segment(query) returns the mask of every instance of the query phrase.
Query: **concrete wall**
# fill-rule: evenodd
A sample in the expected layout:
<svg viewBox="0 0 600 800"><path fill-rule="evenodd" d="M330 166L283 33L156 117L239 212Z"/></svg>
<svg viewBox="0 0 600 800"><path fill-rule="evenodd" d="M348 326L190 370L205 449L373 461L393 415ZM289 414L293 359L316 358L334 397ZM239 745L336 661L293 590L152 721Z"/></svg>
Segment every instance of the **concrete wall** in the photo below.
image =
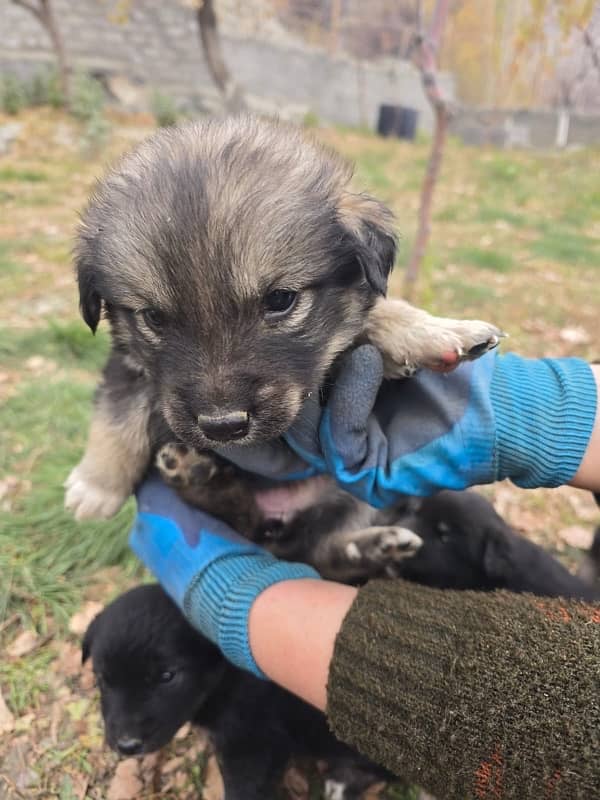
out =
<svg viewBox="0 0 600 800"><path fill-rule="evenodd" d="M364 63L345 58L332 58L328 54L305 45L267 19L263 23L254 8L236 14L230 0L223 0L222 33L226 59L236 79L246 89L252 107L294 118L311 111L324 121L374 127L380 103L397 103L419 109L420 129L430 130L432 122L431 110L421 88L419 75L409 63L398 60ZM136 0L125 23L117 24L109 19L111 4L98 0L53 0L70 58L80 67L126 77L132 84L162 89L181 99L182 104L194 108L212 110L218 103L218 96L203 61L193 12L178 0ZM44 31L30 14L6 0L0 0L0 71L32 72L51 61L51 51ZM445 76L446 87L451 91L451 81Z"/></svg>
<svg viewBox="0 0 600 800"><path fill-rule="evenodd" d="M452 121L451 128L452 132L467 144L476 145L490 144L501 147L550 148L572 146L586 146L600 143L600 115L570 114L556 110L513 110L491 109L461 109Z"/></svg>

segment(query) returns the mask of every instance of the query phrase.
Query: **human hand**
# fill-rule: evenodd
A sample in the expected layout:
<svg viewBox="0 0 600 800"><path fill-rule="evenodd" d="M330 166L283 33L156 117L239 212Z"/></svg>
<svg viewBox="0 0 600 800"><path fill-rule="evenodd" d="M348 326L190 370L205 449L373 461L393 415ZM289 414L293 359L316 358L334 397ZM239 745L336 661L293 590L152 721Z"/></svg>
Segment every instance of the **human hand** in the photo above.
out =
<svg viewBox="0 0 600 800"><path fill-rule="evenodd" d="M382 382L383 372L381 358L376 348L365 344L346 356L325 408L309 399L286 437L289 464L296 453L315 473L330 472L344 489L377 508L395 503L399 494L426 496L442 489L459 489L509 478L521 487L556 486L569 481L577 471L590 437L596 413L596 390L593 374L587 362L576 359L525 359L514 354L500 355L495 350L446 374L423 370L412 378ZM289 477L283 470L285 445L279 442L279 459L256 460L256 471L274 477ZM253 469L251 454L246 453L245 469ZM278 464L274 472L267 472L268 464ZM226 455L236 462L237 452Z"/></svg>
<svg viewBox="0 0 600 800"><path fill-rule="evenodd" d="M240 536L222 522L186 504L156 476L151 476L136 491L138 511L130 537L130 546L181 609L191 624L217 645L234 664L262 676L250 650L247 629L249 611L256 597L269 586L283 580L319 577L315 570L305 565L278 561L269 553Z"/></svg>

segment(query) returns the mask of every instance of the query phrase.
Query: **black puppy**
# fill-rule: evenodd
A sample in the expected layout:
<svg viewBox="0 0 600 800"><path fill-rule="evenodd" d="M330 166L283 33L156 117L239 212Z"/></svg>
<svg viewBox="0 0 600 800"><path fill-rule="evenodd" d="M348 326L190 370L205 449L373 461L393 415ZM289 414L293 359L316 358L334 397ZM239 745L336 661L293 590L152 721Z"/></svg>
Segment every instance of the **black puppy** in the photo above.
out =
<svg viewBox="0 0 600 800"><path fill-rule="evenodd" d="M529 592L537 595L553 597L560 596L591 601L600 600L600 590L571 573L545 550L518 534L498 515L489 501L474 491L456 492L444 491L423 501L414 500L412 511L399 519L398 523L418 535L423 543L413 556L397 563L394 568L401 577L438 588L482 590L506 589L515 592Z"/></svg>
<svg viewBox="0 0 600 800"><path fill-rule="evenodd" d="M122 754L131 755L152 752L167 744L185 722L190 721L209 729L223 778L226 800L269 800L274 797L286 766L291 758L311 757L325 760L329 766L326 776L326 793L338 800L357 800L371 784L392 779L390 773L376 766L334 738L320 712L272 683L261 680L229 664L212 644L190 626L175 605L158 585L143 585L121 595L93 620L84 637L82 655L84 661L91 656L101 696L101 705L108 745Z"/></svg>

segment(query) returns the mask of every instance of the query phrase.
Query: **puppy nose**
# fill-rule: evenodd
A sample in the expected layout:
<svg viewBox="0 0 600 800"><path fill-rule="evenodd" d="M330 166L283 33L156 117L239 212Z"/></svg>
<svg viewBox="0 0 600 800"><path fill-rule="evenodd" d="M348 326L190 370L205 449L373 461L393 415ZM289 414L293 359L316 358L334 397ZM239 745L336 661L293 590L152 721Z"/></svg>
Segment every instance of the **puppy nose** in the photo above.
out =
<svg viewBox="0 0 600 800"><path fill-rule="evenodd" d="M138 754L142 751L143 745L142 740L137 738L124 736L118 739L117 746L120 753L124 755L133 755Z"/></svg>
<svg viewBox="0 0 600 800"><path fill-rule="evenodd" d="M200 428L207 438L216 441L226 442L242 438L248 433L250 417L247 411L234 411L229 413L210 415L199 415L197 421Z"/></svg>

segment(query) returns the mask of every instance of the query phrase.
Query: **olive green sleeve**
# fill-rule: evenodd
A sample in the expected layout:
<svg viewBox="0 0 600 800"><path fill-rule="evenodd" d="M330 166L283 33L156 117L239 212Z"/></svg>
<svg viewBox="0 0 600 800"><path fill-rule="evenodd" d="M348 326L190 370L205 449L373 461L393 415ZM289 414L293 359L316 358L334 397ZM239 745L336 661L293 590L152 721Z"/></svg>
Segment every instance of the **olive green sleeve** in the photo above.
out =
<svg viewBox="0 0 600 800"><path fill-rule="evenodd" d="M425 788L442 800L587 800L600 797L600 607L502 592L486 593L440 591L399 581L374 581L361 589L338 634L329 676L327 713L332 730L338 737L399 776Z"/></svg>

